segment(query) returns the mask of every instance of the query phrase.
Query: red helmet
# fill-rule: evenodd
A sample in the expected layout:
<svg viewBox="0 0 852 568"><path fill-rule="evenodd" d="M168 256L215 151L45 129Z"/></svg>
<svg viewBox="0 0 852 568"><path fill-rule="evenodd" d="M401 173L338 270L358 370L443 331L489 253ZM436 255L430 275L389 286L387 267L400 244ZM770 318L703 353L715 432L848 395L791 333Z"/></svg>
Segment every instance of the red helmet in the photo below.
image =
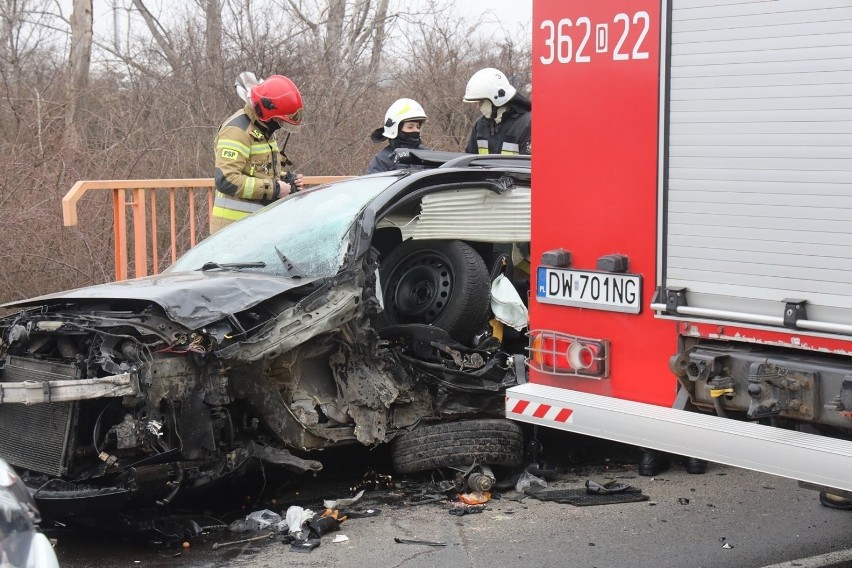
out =
<svg viewBox="0 0 852 568"><path fill-rule="evenodd" d="M267 122L273 119L278 119L286 123L296 126L301 125L301 112L303 105L301 94L295 85L289 78L279 75L273 75L253 86L250 91L250 99L255 112L259 120Z"/></svg>

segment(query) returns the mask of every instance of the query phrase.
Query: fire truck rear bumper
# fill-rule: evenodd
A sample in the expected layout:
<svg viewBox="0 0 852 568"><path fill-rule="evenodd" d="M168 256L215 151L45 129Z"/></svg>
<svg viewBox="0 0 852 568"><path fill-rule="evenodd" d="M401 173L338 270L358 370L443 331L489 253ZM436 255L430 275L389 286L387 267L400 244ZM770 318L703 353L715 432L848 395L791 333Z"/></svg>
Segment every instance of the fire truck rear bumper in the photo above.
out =
<svg viewBox="0 0 852 568"><path fill-rule="evenodd" d="M852 442L844 440L680 410L536 384L527 383L506 390L506 413L508 418L520 421L692 457L794 479L815 486L852 492Z"/></svg>

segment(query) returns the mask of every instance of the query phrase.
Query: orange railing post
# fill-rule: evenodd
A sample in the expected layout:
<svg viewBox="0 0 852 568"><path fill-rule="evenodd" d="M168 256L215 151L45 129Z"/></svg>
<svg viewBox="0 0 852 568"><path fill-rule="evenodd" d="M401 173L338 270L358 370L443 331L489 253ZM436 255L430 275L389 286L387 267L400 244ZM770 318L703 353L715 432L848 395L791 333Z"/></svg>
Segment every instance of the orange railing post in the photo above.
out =
<svg viewBox="0 0 852 568"><path fill-rule="evenodd" d="M132 205L133 217L134 239L134 257L135 275L138 277L148 275L147 250L146 196L144 188L134 188Z"/></svg>
<svg viewBox="0 0 852 568"><path fill-rule="evenodd" d="M114 189L113 204L115 260L115 268L116 280L126 280L128 273L126 231L126 214L125 210L126 202L126 193L124 189Z"/></svg>
<svg viewBox="0 0 852 568"><path fill-rule="evenodd" d="M151 247L152 269L153 274L159 273L158 244L157 217L156 196L156 192L152 190L150 194L150 209L151 213L150 217L151 235Z"/></svg>
<svg viewBox="0 0 852 568"><path fill-rule="evenodd" d="M195 213L195 202L194 195L191 191L188 196L189 204L189 212L190 234L190 242L191 246L195 246L196 242L196 236Z"/></svg>
<svg viewBox="0 0 852 568"><path fill-rule="evenodd" d="M176 261L177 257L176 221L176 202L175 189L171 188L169 191L170 207L170 235L171 257L172 264ZM210 193L212 196L212 190Z"/></svg>
<svg viewBox="0 0 852 568"><path fill-rule="evenodd" d="M199 233L196 216L197 210L194 191L201 188L207 192L206 206L208 217L212 214L214 186L213 178L190 178L186 179L114 180L78 181L62 199L63 226L76 226L78 222L77 204L89 190L107 190L113 193L113 220L115 271L116 281L129 278L128 263L127 206L131 205L133 228L133 253L134 277L144 276L148 274L150 248L152 273L159 273L157 208L155 194L156 189L169 189L169 229L171 262L176 261L178 254L176 195L178 190L184 191L188 200L189 246L195 246ZM305 176L305 185L316 185L346 179L352 176ZM147 202L150 190L150 226L147 215ZM132 196L132 201L127 201L128 191Z"/></svg>

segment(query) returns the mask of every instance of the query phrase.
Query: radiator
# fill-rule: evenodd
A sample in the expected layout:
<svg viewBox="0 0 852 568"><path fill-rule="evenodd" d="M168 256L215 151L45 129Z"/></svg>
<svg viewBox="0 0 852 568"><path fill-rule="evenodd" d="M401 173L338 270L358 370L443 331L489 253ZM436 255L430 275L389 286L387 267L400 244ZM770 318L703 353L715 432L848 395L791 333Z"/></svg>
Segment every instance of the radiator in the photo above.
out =
<svg viewBox="0 0 852 568"><path fill-rule="evenodd" d="M70 455L69 442L77 406L77 402L64 402L27 405L19 404L0 404L0 456L13 466L57 476L67 473ZM11 356L0 371L0 379L4 382L37 381L78 378L79 373L74 365L43 361Z"/></svg>

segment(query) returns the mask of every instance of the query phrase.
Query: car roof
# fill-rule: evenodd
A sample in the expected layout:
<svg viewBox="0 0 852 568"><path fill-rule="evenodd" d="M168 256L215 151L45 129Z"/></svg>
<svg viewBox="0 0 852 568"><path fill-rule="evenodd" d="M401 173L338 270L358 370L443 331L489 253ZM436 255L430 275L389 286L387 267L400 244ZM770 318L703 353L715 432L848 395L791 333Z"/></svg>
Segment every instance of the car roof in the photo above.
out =
<svg viewBox="0 0 852 568"><path fill-rule="evenodd" d="M395 150L394 159L397 163L406 164L423 168L470 168L474 167L483 168L530 168L531 162L531 155L477 154L399 148Z"/></svg>
<svg viewBox="0 0 852 568"><path fill-rule="evenodd" d="M462 153L404 149L397 149L397 161L409 165L410 169L394 170L393 174L400 178L378 196L369 207L379 216L399 204L400 200L405 200L424 191L476 188L488 189L499 194L517 185L529 187L531 182L530 155L483 155Z"/></svg>

